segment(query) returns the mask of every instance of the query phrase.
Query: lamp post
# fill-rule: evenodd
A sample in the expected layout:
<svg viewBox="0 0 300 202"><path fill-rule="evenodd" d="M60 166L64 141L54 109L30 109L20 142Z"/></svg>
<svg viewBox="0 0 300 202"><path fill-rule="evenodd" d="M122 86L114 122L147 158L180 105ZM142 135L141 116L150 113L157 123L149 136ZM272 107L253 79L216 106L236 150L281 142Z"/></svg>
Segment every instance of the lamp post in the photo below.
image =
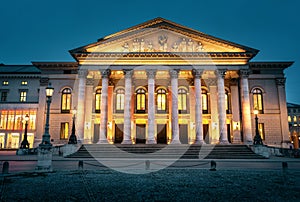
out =
<svg viewBox="0 0 300 202"><path fill-rule="evenodd" d="M21 141L21 145L20 148L23 149L29 149L29 143L27 137L27 130L28 126L29 116L30 115L26 114L24 120L25 120L25 124L24 137L22 143Z"/></svg>
<svg viewBox="0 0 300 202"><path fill-rule="evenodd" d="M261 137L259 133L258 124L258 115L257 117L258 113L258 110L255 109L254 111L255 117L255 135L253 143L255 145L263 145L263 143Z"/></svg>
<svg viewBox="0 0 300 202"><path fill-rule="evenodd" d="M45 127L45 131L42 137L42 143L39 145L42 147L50 147L53 145L50 142L49 125L50 108L51 100L52 102L52 97L54 90L54 89L51 85L51 83L50 82L47 88L46 86L46 95L47 101L46 99L47 104L46 121Z"/></svg>
<svg viewBox="0 0 300 202"><path fill-rule="evenodd" d="M77 139L75 133L76 130L75 127L76 110L74 108L73 113L73 119L72 117L73 121L72 126L72 131L69 139L68 144L77 144Z"/></svg>

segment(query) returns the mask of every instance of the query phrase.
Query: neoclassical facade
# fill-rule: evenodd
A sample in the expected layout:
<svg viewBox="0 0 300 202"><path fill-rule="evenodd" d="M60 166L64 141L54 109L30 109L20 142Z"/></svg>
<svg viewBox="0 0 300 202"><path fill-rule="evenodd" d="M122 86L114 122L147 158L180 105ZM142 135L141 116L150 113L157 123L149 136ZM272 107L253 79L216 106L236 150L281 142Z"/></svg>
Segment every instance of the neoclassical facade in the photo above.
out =
<svg viewBox="0 0 300 202"><path fill-rule="evenodd" d="M76 112L76 134L83 143L116 144L251 144L255 133L254 110L259 110L259 131L265 144L279 146L285 146L290 142L285 92L285 82L284 69L290 66L292 62L253 62L249 61L257 54L258 50L217 38L161 18L157 18L100 39L96 42L70 51L76 62L33 62L30 68L36 68L38 72L39 85L33 87L37 92L37 100L32 107L35 111L35 124L33 146L41 141L45 116L45 88L50 82L55 90L50 112L50 133L54 144L65 144L69 136L73 117L72 112ZM6 93L6 101L1 100L1 122L2 126L0 133L3 137L3 145L8 145L7 138L11 131L3 130L4 124L2 120L7 119L4 114L16 105L23 105L26 103L10 103ZM16 78L12 72L1 73L1 82L9 81ZM1 88L1 93L10 89ZM23 131L19 131L19 142ZM25 81L23 76L19 82Z"/></svg>

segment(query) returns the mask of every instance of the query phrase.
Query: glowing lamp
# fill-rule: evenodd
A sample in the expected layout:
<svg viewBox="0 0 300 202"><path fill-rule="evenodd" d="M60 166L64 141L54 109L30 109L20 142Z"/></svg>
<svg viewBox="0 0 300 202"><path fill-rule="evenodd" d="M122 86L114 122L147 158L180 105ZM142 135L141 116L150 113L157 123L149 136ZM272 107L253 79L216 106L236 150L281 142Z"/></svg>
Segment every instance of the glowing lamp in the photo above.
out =
<svg viewBox="0 0 300 202"><path fill-rule="evenodd" d="M260 112L256 109L254 111L255 116L256 115Z"/></svg>
<svg viewBox="0 0 300 202"><path fill-rule="evenodd" d="M46 96L50 98L51 97L52 97L54 90L54 89L51 85L51 83L49 83L49 84L46 88Z"/></svg>
<svg viewBox="0 0 300 202"><path fill-rule="evenodd" d="M29 121L29 116L30 115L26 114L24 119L26 122Z"/></svg>

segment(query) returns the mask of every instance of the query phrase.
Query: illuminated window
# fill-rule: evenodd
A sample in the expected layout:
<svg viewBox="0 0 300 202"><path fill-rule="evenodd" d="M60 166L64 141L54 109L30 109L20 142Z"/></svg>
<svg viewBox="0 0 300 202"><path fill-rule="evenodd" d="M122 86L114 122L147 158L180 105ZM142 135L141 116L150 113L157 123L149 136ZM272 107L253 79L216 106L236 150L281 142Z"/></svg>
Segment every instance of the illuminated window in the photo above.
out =
<svg viewBox="0 0 300 202"><path fill-rule="evenodd" d="M167 104L167 93L165 89L158 89L156 93L157 93L157 112L160 113L166 112L167 108L166 106Z"/></svg>
<svg viewBox="0 0 300 202"><path fill-rule="evenodd" d="M226 113L229 114L231 113L230 106L230 95L226 89L225 91L225 105Z"/></svg>
<svg viewBox="0 0 300 202"><path fill-rule="evenodd" d="M208 94L206 90L202 89L201 95L202 99L202 113L204 114L208 114Z"/></svg>
<svg viewBox="0 0 300 202"><path fill-rule="evenodd" d="M146 111L146 90L142 88L139 88L136 92L136 112L139 113L145 113Z"/></svg>
<svg viewBox="0 0 300 202"><path fill-rule="evenodd" d="M67 122L63 122L65 123L61 123L60 135L60 139L67 139L68 138L69 128L69 123Z"/></svg>
<svg viewBox="0 0 300 202"><path fill-rule="evenodd" d="M116 112L120 112L119 113L124 111L124 107L125 95L125 90L123 89L118 89L116 92Z"/></svg>
<svg viewBox="0 0 300 202"><path fill-rule="evenodd" d="M96 113L100 113L101 111L101 94L102 90L101 89L97 89L96 91L95 98L95 111Z"/></svg>
<svg viewBox="0 0 300 202"><path fill-rule="evenodd" d="M70 88L66 88L62 90L61 103L61 113L70 113L71 105L71 90Z"/></svg>
<svg viewBox="0 0 300 202"><path fill-rule="evenodd" d="M265 123L259 123L258 126L259 133L262 139L265 140L264 124Z"/></svg>
<svg viewBox="0 0 300 202"><path fill-rule="evenodd" d="M187 113L187 91L185 89L181 88L179 88L178 93L178 112L181 113Z"/></svg>
<svg viewBox="0 0 300 202"><path fill-rule="evenodd" d="M27 91L20 91L20 102L26 102L27 95Z"/></svg>
<svg viewBox="0 0 300 202"><path fill-rule="evenodd" d="M2 91L1 94L1 102L6 102L7 101L7 97L8 93L7 91Z"/></svg>
<svg viewBox="0 0 300 202"><path fill-rule="evenodd" d="M21 85L23 86L27 86L28 82L26 81L21 81Z"/></svg>
<svg viewBox="0 0 300 202"><path fill-rule="evenodd" d="M3 81L2 84L4 86L8 86L9 84L9 82L7 81Z"/></svg>
<svg viewBox="0 0 300 202"><path fill-rule="evenodd" d="M263 100L262 93L261 89L257 88L256 88L252 91L253 95L253 103L254 107L253 105L254 109L255 109L259 111L259 113L263 113Z"/></svg>
<svg viewBox="0 0 300 202"><path fill-rule="evenodd" d="M291 120L291 116L289 114L288 118L288 122L293 122Z"/></svg>

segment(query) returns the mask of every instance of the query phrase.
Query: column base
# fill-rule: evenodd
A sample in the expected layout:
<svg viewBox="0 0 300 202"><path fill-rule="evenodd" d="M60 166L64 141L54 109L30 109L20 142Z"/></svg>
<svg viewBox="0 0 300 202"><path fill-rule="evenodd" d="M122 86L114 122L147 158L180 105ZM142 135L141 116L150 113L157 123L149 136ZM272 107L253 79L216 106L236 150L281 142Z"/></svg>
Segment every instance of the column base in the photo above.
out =
<svg viewBox="0 0 300 202"><path fill-rule="evenodd" d="M121 144L133 144L131 140L123 140Z"/></svg>
<svg viewBox="0 0 300 202"><path fill-rule="evenodd" d="M38 149L38 158L37 165L35 169L36 171L45 172L51 172L52 170L52 154L53 156L52 146L46 147L41 147L41 145Z"/></svg>
<svg viewBox="0 0 300 202"><path fill-rule="evenodd" d="M146 140L146 144L157 144L156 140L155 139L153 140Z"/></svg>
<svg viewBox="0 0 300 202"><path fill-rule="evenodd" d="M109 143L107 139L103 139L105 140L100 140L96 143L99 144L108 144Z"/></svg>
<svg viewBox="0 0 300 202"><path fill-rule="evenodd" d="M219 144L224 145L229 145L230 143L229 144L228 140L220 140Z"/></svg>
<svg viewBox="0 0 300 202"><path fill-rule="evenodd" d="M202 145L207 144L202 140L196 140L193 144L200 145Z"/></svg>
<svg viewBox="0 0 300 202"><path fill-rule="evenodd" d="M181 144L180 140L174 139L173 139L170 144Z"/></svg>

